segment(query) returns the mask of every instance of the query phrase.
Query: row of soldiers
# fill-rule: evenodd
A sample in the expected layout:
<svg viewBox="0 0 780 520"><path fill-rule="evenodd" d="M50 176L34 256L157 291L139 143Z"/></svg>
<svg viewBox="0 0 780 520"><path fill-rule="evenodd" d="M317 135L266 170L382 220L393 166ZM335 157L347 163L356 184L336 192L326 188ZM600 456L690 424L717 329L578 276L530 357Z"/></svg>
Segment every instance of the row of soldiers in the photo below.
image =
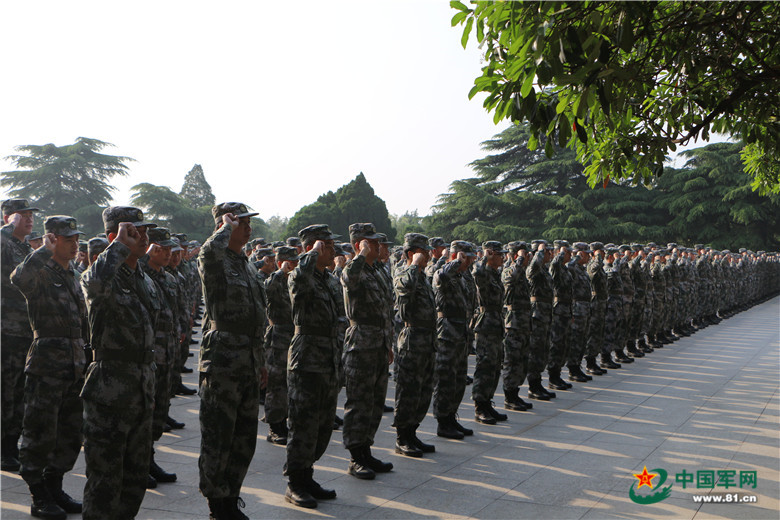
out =
<svg viewBox="0 0 780 520"><path fill-rule="evenodd" d="M738 255L696 247L694 252L677 246L592 244L543 241L475 244L407 233L403 245L391 250L392 243L369 223L351 224L349 243L341 244L325 224L309 226L277 248L249 244L252 212L237 202L214 206L215 232L198 251L197 276L189 279L170 265L181 244L166 230L144 221L138 208L112 206L103 213L106 235L104 251L90 256L80 278L70 261L78 254L78 224L70 217L47 218L44 245L21 262L16 278L37 278L25 294L35 338L27 356L27 405L32 412L44 402L49 420L26 419L22 443L22 474L30 486L35 516L60 518L82 506L62 491L62 474L71 469L82 439L73 437L75 410L82 405L87 478L83 510L85 518L132 517L138 511L150 471L168 475L154 463L152 446L166 422L173 375L180 374L200 294L188 295L193 286L201 287L206 309L200 359L200 490L208 501L212 518L244 518L239 491L255 450L261 389L266 388L265 413L271 442L287 443L287 500L302 507L316 507L318 500L336 498L336 491L323 488L313 478L313 463L323 455L332 433L338 393L345 387L344 444L350 453L349 474L367 480L393 466L374 457L371 450L385 404L389 364L394 363L396 452L413 458L436 451L415 433L432 402L440 436L459 439L474 432L457 422L457 411L465 392L467 356L474 345L477 359L473 390L477 422L491 424L508 418L494 409L492 400L503 372L505 406L513 411L533 408L517 395L527 379L530 399L548 400L571 386L559 376L565 363L571 380L584 382L678 338L778 291L777 255L744 251ZM35 209L20 199L4 202L3 257L5 270L7 242L15 247ZM56 341L60 348L56 367L44 342ZM733 302L709 297L735 288ZM87 363L82 347L91 340L94 363ZM41 466L25 463L50 450ZM550 390L540 384L543 370L547 370ZM66 444L70 446L67 456L52 456ZM43 321L49 315L61 316L62 322ZM87 365L86 382L78 377ZM70 435L68 444L56 437Z"/></svg>

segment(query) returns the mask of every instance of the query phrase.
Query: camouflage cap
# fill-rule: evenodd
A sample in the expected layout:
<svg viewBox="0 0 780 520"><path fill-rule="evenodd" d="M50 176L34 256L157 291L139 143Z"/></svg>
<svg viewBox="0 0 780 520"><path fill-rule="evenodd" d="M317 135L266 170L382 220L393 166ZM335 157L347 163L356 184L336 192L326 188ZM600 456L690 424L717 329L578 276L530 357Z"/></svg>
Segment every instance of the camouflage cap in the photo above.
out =
<svg viewBox="0 0 780 520"><path fill-rule="evenodd" d="M347 243L340 243L340 245L342 249L345 253L354 254L354 250L351 244Z"/></svg>
<svg viewBox="0 0 780 520"><path fill-rule="evenodd" d="M212 214L216 223L222 222L222 216L231 212L236 218L252 217L260 214L256 212L250 212L245 204L236 202L224 202L216 205L212 207Z"/></svg>
<svg viewBox="0 0 780 520"><path fill-rule="evenodd" d="M59 236L67 237L81 234L85 234L78 230L77 222L75 218L69 216L58 215L54 216L51 216L46 219L44 226L46 233L52 233Z"/></svg>
<svg viewBox="0 0 780 520"><path fill-rule="evenodd" d="M7 199L3 201L1 206L2 212L4 216L19 212L28 211L40 211L40 208L30 207L27 199L21 198L15 199Z"/></svg>
<svg viewBox="0 0 780 520"><path fill-rule="evenodd" d="M542 239L536 239L531 242L531 246L532 250L536 251L539 245L542 244L546 247L548 247L548 243L546 240Z"/></svg>
<svg viewBox="0 0 780 520"><path fill-rule="evenodd" d="M559 249L562 247L564 247L570 250L571 250L571 247L569 242L565 240L554 240L553 242L554 248Z"/></svg>
<svg viewBox="0 0 780 520"><path fill-rule="evenodd" d="M296 247L302 247L302 245L301 241L299 237L293 237L287 237L286 242L287 246Z"/></svg>
<svg viewBox="0 0 780 520"><path fill-rule="evenodd" d="M510 253L515 254L522 250L523 251L528 250L528 244L524 241L514 241L507 244L507 249Z"/></svg>
<svg viewBox="0 0 780 520"><path fill-rule="evenodd" d="M589 252L589 246L587 243L583 242L575 242L572 246L575 251Z"/></svg>
<svg viewBox="0 0 780 520"><path fill-rule="evenodd" d="M678 248L678 244L671 242L666 245L667 249L671 250L677 248Z"/></svg>
<svg viewBox="0 0 780 520"><path fill-rule="evenodd" d="M721 252L721 253L725 255L731 254L731 251L727 249L726 249Z"/></svg>
<svg viewBox="0 0 780 520"><path fill-rule="evenodd" d="M43 238L41 234L42 233L40 233L36 231L32 231L30 234L26 235L25 239L28 243L32 240L40 240Z"/></svg>
<svg viewBox="0 0 780 520"><path fill-rule="evenodd" d="M666 248L659 248L659 250L657 252L658 256L659 255L665 256L670 254L670 251Z"/></svg>
<svg viewBox="0 0 780 520"><path fill-rule="evenodd" d="M163 227L157 227L149 230L148 235L150 243L153 243L163 247L172 247L177 244L172 240L172 236L168 229Z"/></svg>
<svg viewBox="0 0 780 520"><path fill-rule="evenodd" d="M174 236L172 236L170 240L172 241L174 245L173 245L171 249L171 253L177 252L180 251L184 251L185 249L183 248L180 240Z"/></svg>
<svg viewBox="0 0 780 520"><path fill-rule="evenodd" d="M627 244L621 244L618 248L618 249L620 252L624 252L631 251L631 246L630 246Z"/></svg>
<svg viewBox="0 0 780 520"><path fill-rule="evenodd" d="M314 224L300 230L298 234L304 244L313 243L319 240L334 240L341 237L340 235L332 233L327 224Z"/></svg>
<svg viewBox="0 0 780 520"><path fill-rule="evenodd" d="M256 246L263 246L267 245L266 239L262 237L259 237L252 239L249 243L253 249L258 247Z"/></svg>
<svg viewBox="0 0 780 520"><path fill-rule="evenodd" d="M108 247L109 243L107 239L100 237L92 237L88 242L88 255L90 256L97 255L101 253Z"/></svg>
<svg viewBox="0 0 780 520"><path fill-rule="evenodd" d="M335 256L345 256L345 252L343 248L343 244L339 243L334 243Z"/></svg>
<svg viewBox="0 0 780 520"><path fill-rule="evenodd" d="M739 250L738 250L740 254L748 252L746 248L739 248Z"/></svg>
<svg viewBox="0 0 780 520"><path fill-rule="evenodd" d="M296 248L292 246L281 246L276 249L276 261L294 261L299 260L298 252Z"/></svg>
<svg viewBox="0 0 780 520"><path fill-rule="evenodd" d="M450 253L457 253L462 252L468 256L476 257L477 255L473 244L467 241L459 240L453 240L450 245Z"/></svg>
<svg viewBox="0 0 780 520"><path fill-rule="evenodd" d="M81 240L79 240L79 246L78 251L81 252L87 252L88 248L88 244L87 241Z"/></svg>
<svg viewBox="0 0 780 520"><path fill-rule="evenodd" d="M266 246L269 246L273 249L275 249L282 246L284 246L287 244L283 241L275 241L270 244L266 244Z"/></svg>
<svg viewBox="0 0 780 520"><path fill-rule="evenodd" d="M388 245L392 245L394 243L393 241L388 239L387 235L384 233L378 233L376 234L380 237L378 239L380 244Z"/></svg>
<svg viewBox="0 0 780 520"><path fill-rule="evenodd" d="M251 252L253 248L251 244L251 242L248 242L244 245L243 250L246 254L247 253Z"/></svg>
<svg viewBox="0 0 780 520"><path fill-rule="evenodd" d="M592 242L588 245L591 251L595 251L604 250L604 244L600 242Z"/></svg>
<svg viewBox="0 0 780 520"><path fill-rule="evenodd" d="M649 242L647 245L647 247L652 248L656 248L658 247L656 243L654 242Z"/></svg>
<svg viewBox="0 0 780 520"><path fill-rule="evenodd" d="M605 249L610 248L617 248L617 245L613 243L608 243L604 245L604 247Z"/></svg>
<svg viewBox="0 0 780 520"><path fill-rule="evenodd" d="M637 243L632 243L630 246L632 250L637 252L645 250L644 249L644 245Z"/></svg>
<svg viewBox="0 0 780 520"><path fill-rule="evenodd" d="M182 244L188 241L188 235L185 233L171 233L171 236L177 238Z"/></svg>
<svg viewBox="0 0 780 520"><path fill-rule="evenodd" d="M698 251L698 250L705 249L705 246L702 244L695 244L693 247L694 249Z"/></svg>
<svg viewBox="0 0 780 520"><path fill-rule="evenodd" d="M380 236L372 223L354 223L349 225L349 232L350 242L353 243L366 239L371 240L379 240Z"/></svg>
<svg viewBox="0 0 780 520"><path fill-rule="evenodd" d="M484 251L490 250L494 253L503 254L509 252L504 248L502 243L498 241L485 241L482 245L483 252Z"/></svg>
<svg viewBox="0 0 780 520"><path fill-rule="evenodd" d="M426 250L430 250L432 249L429 238L425 235L418 233L406 233L404 236L404 242L403 247L408 250L419 249Z"/></svg>
<svg viewBox="0 0 780 520"><path fill-rule="evenodd" d="M429 246L433 248L440 247L447 247L447 244L443 237L433 237L429 238Z"/></svg>
<svg viewBox="0 0 780 520"><path fill-rule="evenodd" d="M613 244L609 245L609 244L604 247L604 249L607 255L611 255L619 252L619 248Z"/></svg>
<svg viewBox="0 0 780 520"><path fill-rule="evenodd" d="M273 249L271 248L262 248L255 251L254 254L257 259L262 259L269 256L274 256L275 254Z"/></svg>
<svg viewBox="0 0 780 520"><path fill-rule="evenodd" d="M143 222L144 216L142 211L136 207L124 206L113 206L105 209L102 214L103 221L106 232L117 232L120 223L128 222L132 224L136 227L145 227L154 228L158 225L147 222Z"/></svg>

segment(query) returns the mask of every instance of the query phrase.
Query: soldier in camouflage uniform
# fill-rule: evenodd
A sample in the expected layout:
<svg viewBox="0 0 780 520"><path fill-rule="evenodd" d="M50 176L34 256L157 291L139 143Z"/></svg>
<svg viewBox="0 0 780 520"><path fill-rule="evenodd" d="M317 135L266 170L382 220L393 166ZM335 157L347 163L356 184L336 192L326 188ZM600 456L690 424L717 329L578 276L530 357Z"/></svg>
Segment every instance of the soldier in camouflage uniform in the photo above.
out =
<svg viewBox="0 0 780 520"><path fill-rule="evenodd" d="M562 240L554 240L555 256L549 267L554 296L550 329L549 360L547 366L549 387L554 390L568 390L573 386L561 378L561 370L568 357L572 317L572 302L573 282L572 275L567 268L567 264L571 258L571 247L568 241Z"/></svg>
<svg viewBox="0 0 780 520"><path fill-rule="evenodd" d="M403 252L406 262L397 267L394 276L394 290L401 320L404 325L398 337L397 377L395 396L395 413L393 426L397 429L396 453L417 458L435 451L435 446L422 442L415 433L425 416L430 405L433 391L433 377L436 342L436 312L434 292L425 273L431 250L427 236L416 233L407 233L404 238Z"/></svg>
<svg viewBox="0 0 780 520"><path fill-rule="evenodd" d="M465 391L467 364L468 319L473 308L464 278L476 256L473 245L468 242L455 240L450 244L450 260L434 273L433 283L437 312L437 340L434 367L434 381L433 412L438 422L437 435L447 438L462 439L466 435L473 435L473 430L462 427L455 417Z"/></svg>
<svg viewBox="0 0 780 520"><path fill-rule="evenodd" d="M592 293L591 304L591 313L587 345L586 364L586 373L592 375L604 375L607 371L598 365L596 358L602 351L604 344L604 334L605 320L608 297L608 284L606 274L603 267L604 252L604 244L600 242L593 242L588 245L593 255L587 266L586 270L590 280Z"/></svg>
<svg viewBox="0 0 780 520"><path fill-rule="evenodd" d="M388 363L392 361L392 333L391 310L392 298L383 263L377 261L380 257L380 237L371 223L356 223L349 226L350 240L357 254L344 268L341 278L344 294L346 310L350 323L345 339L343 360L344 366L346 393L343 434L344 445L351 453L348 473L360 479L374 479L376 472L389 472L393 464L380 461L371 455L370 449L383 412L388 380Z"/></svg>
<svg viewBox="0 0 780 520"><path fill-rule="evenodd" d="M88 265L92 265L95 261L100 253L101 253L108 247L109 243L105 238L99 237L92 237L88 242Z"/></svg>
<svg viewBox="0 0 780 520"><path fill-rule="evenodd" d="M487 241L482 244L484 258L475 264L474 275L479 306L475 322L476 342L476 365L472 390L472 397L475 403L475 421L485 424L494 424L498 421L507 421L507 415L496 411L492 402L500 377L503 358L503 346L504 326L502 313L504 290L499 269L503 263L503 255L507 253L499 241Z"/></svg>
<svg viewBox="0 0 780 520"><path fill-rule="evenodd" d="M24 408L24 375L25 357L33 340L25 299L20 290L11 284L10 275L14 268L33 250L24 238L32 231L34 220L33 213L39 208L30 207L26 199L9 199L2 202L2 211L5 224L0 232L0 246L2 277L2 319L0 323L0 398L2 402L2 418L0 425L2 436L0 443L1 466L3 471L15 471L19 469L18 439L21 433Z"/></svg>
<svg viewBox="0 0 780 520"><path fill-rule="evenodd" d="M634 288L629 265L631 257L631 249L629 245L623 244L618 247L618 254L616 257L615 266L618 272L623 292L622 297L621 316L620 320L621 326L615 333L615 337L614 341L615 345L614 350L616 360L622 363L632 363L635 357L643 357L644 353L631 354L627 355L623 348L628 347L629 341L633 345L630 336L632 312L634 300Z"/></svg>
<svg viewBox="0 0 780 520"><path fill-rule="evenodd" d="M84 410L84 448L87 479L84 492L83 515L84 519L133 518L139 510L146 488L152 444L151 429L155 390L154 359L155 326L159 311L155 284L137 264L148 248L147 228L156 225L143 222L143 214L138 208L120 206L104 209L103 220L110 245L82 275L81 282L87 304L94 361L89 365L81 394Z"/></svg>
<svg viewBox="0 0 780 520"><path fill-rule="evenodd" d="M634 357L643 357L645 353L650 353L643 348L644 344L643 338L642 323L645 312L647 285L647 276L643 264L645 254L643 245L635 243L630 245L632 253L628 266L634 290L630 321L630 325L626 347L629 356Z"/></svg>
<svg viewBox="0 0 780 520"><path fill-rule="evenodd" d="M292 309L288 287L289 274L298 264L299 257L295 247L283 246L277 249L276 264L279 269L272 273L266 284L268 327L266 333L266 367L268 371L268 380L264 405L266 421L269 425L269 432L266 441L284 446L287 442L287 409L288 405L287 386L287 354L294 332Z"/></svg>
<svg viewBox="0 0 780 520"><path fill-rule="evenodd" d="M79 241L79 247L77 257L75 263L74 269L79 273L83 273L88 266L88 243L85 241Z"/></svg>
<svg viewBox="0 0 780 520"><path fill-rule="evenodd" d="M338 283L328 269L333 263L335 252L333 239L340 237L330 232L328 225L318 224L300 230L299 236L306 251L300 258L298 266L291 272L288 281L295 331L288 353L288 419L289 429L284 474L290 478L284 497L289 502L301 507L316 508L318 499L335 499L336 491L322 488L313 478L313 465L325 453L333 429L338 392L340 388L339 369L342 347L338 340L338 316L337 301Z"/></svg>
<svg viewBox="0 0 780 520"><path fill-rule="evenodd" d="M81 513L83 507L62 490L62 476L73 468L81 448L82 405L79 396L82 387L85 362L84 346L88 337L85 302L72 262L77 255L79 232L75 218L63 216L51 216L45 222L45 245L26 258L11 274L11 281L25 296L34 337L26 362L25 403L21 449L21 475L29 486L33 500L31 515L45 518L64 518L66 513Z"/></svg>
<svg viewBox="0 0 780 520"><path fill-rule="evenodd" d="M229 202L213 206L212 211L217 229L204 244L199 254L198 262L206 305L206 332L201 343L199 368L201 404L200 408L201 446L199 461L200 491L207 498L212 517L218 520L225 518L248 518L238 509L244 505L239 496L242 484L256 447L260 386L264 384L267 376L263 348L265 314L262 290L255 271L241 249L251 236L250 218L258 214L249 211L244 204Z"/></svg>
<svg viewBox="0 0 780 520"><path fill-rule="evenodd" d="M176 245L171 249L171 258L165 270L177 280L177 308L176 313L177 329L181 331L179 337L171 371L171 394L188 395L194 395L198 391L185 386L182 382L181 374L192 370L184 366L189 354L190 339L192 331L192 311L190 305L190 288L188 284L188 268L182 266L183 252L180 239L172 234L171 239Z"/></svg>
<svg viewBox="0 0 780 520"><path fill-rule="evenodd" d="M508 258L502 269L501 278L504 289L504 299L505 315L504 319L505 333L503 344L504 348L504 359L502 373L506 410L525 411L533 408L533 404L522 400L518 395L520 386L525 382L528 367L531 308L528 282L525 273L528 256L528 245L522 241L508 243Z"/></svg>
<svg viewBox="0 0 780 520"><path fill-rule="evenodd" d="M618 369L622 366L612 359L612 352L623 351L620 343L622 339L622 330L625 326L623 309L624 291L620 269L620 254L617 246L608 243L605 247L607 255L606 262L604 267L607 278L608 297L605 318L605 337L601 355L602 359L601 367L605 369ZM619 361L626 361L621 357ZM629 359L624 355L625 359Z"/></svg>
<svg viewBox="0 0 780 520"><path fill-rule="evenodd" d="M448 257L445 253L447 248L447 244L442 237L431 237L429 240L429 245L431 248L431 256L425 269L426 276L432 284L434 273L442 267L447 262Z"/></svg>
<svg viewBox="0 0 780 520"><path fill-rule="evenodd" d="M24 240L28 243L33 250L40 248L43 244L43 238L40 233L36 231L32 231L30 234L26 235Z"/></svg>
<svg viewBox="0 0 780 520"><path fill-rule="evenodd" d="M152 440L156 442L161 438L168 417L171 395L171 371L174 364L174 357L178 355L178 343L179 329L175 318L178 305L178 281L164 269L170 263L171 251L175 245L167 228L158 227L148 230L150 245L147 255L140 260L139 264L156 285L160 312L155 328L154 357L156 367L155 374L155 398L152 425ZM177 474L165 472L154 459L154 451L152 447L149 473L154 482L174 482L177 478Z"/></svg>
<svg viewBox="0 0 780 520"><path fill-rule="evenodd" d="M587 382L593 378L585 374L581 368L581 363L586 351L590 323L592 290L589 278L585 268L590 259L588 243L577 242L572 246L575 256L568 262L566 267L572 278L572 319L571 324L570 347L566 362L569 373L569 380L579 382Z"/></svg>
<svg viewBox="0 0 780 520"><path fill-rule="evenodd" d="M541 374L547 365L549 352L549 328L552 315L553 299L553 287L552 278L547 267L552 257L552 251L548 249L546 240L533 240L532 249L535 253L526 270L526 276L528 280L531 305L531 330L528 371L529 397L533 399L546 400L556 397L555 393L544 388L541 383Z"/></svg>

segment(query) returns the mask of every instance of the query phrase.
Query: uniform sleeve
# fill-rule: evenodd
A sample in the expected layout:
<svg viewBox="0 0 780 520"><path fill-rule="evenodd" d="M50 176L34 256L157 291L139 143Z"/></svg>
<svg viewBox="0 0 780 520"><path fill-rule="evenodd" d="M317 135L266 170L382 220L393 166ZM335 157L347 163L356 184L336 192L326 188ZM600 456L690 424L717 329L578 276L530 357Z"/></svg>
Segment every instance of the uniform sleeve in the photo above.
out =
<svg viewBox="0 0 780 520"><path fill-rule="evenodd" d="M350 290L354 290L359 285L361 277L365 269L367 263L364 256L357 254L344 268L341 275L341 282L344 287Z"/></svg>
<svg viewBox="0 0 780 520"><path fill-rule="evenodd" d="M24 295L28 297L34 294L36 289L37 283L40 279L39 272L44 268L46 264L52 257L51 251L44 247L41 247L26 257L24 261L17 266L11 274L11 281Z"/></svg>
<svg viewBox="0 0 780 520"><path fill-rule="evenodd" d="M98 256L96 260L83 274L81 278L82 285L86 297L91 300L103 296L108 296L111 292L111 285L122 263L126 260L130 253L130 248L124 244L115 240Z"/></svg>

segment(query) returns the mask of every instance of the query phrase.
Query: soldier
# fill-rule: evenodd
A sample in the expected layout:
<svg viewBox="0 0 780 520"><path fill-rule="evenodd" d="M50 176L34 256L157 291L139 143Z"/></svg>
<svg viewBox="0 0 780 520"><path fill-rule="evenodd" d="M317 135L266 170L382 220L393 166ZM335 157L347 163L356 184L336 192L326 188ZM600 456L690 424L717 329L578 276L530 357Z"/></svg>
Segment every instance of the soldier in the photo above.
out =
<svg viewBox="0 0 780 520"><path fill-rule="evenodd" d="M206 306L207 330L201 343L199 368L201 404L200 408L201 446L199 461L200 491L207 499L211 514L217 520L232 518L247 519L239 509L245 505L239 496L242 484L256 447L260 388L266 381L265 357L263 351L265 313L262 290L254 269L241 250L251 235L250 218L257 215L241 203L229 202L216 205L211 209L217 228L199 252L198 263Z"/></svg>
<svg viewBox="0 0 780 520"><path fill-rule="evenodd" d="M313 465L324 453L328 445L333 429L338 392L340 388L339 371L342 348L338 341L338 319L337 300L338 284L328 269L334 260L334 239L340 237L331 232L327 225L317 224L302 229L298 234L306 251L301 257L298 265L290 275L288 281L295 331L288 353L288 419L289 429L284 474L290 479L284 496L287 501L301 507L317 508L317 500L337 498L334 490L322 488L313 478Z"/></svg>
<svg viewBox="0 0 780 520"><path fill-rule="evenodd" d="M395 396L395 414L393 426L397 429L396 453L413 457L420 457L424 454L436 451L433 445L422 442L417 436L416 431L425 416L430 405L433 389L433 373L436 343L436 310L434 292L424 272L431 252L427 236L416 233L407 233L404 238L403 250L406 261L402 266L397 267L394 278L394 289L400 316L404 324L398 338L397 378Z"/></svg>
<svg viewBox="0 0 780 520"><path fill-rule="evenodd" d="M444 265L447 261L448 257L445 253L447 248L447 244L442 237L431 237L429 240L429 245L431 248L431 256L425 270L427 276L430 282L432 281L434 273Z"/></svg>
<svg viewBox="0 0 780 520"><path fill-rule="evenodd" d="M555 393L544 388L541 383L541 375L548 362L549 342L549 328L552 314L553 298L553 287L552 278L545 265L551 261L552 253L545 240L533 240L531 249L536 252L526 270L526 276L528 280L531 305L531 330L528 372L529 398L540 400L549 400L556 397Z"/></svg>
<svg viewBox="0 0 780 520"><path fill-rule="evenodd" d="M622 366L612 359L612 352L620 350L623 357L618 357L618 361L629 363L634 361L622 353L622 347L620 343L622 336L622 330L625 325L622 307L623 303L624 291L619 264L620 260L618 248L613 244L608 244L604 247L607 254L605 266L607 281L608 297L605 318L605 337L602 349L602 358L601 367L605 369L618 369Z"/></svg>
<svg viewBox="0 0 780 520"><path fill-rule="evenodd" d="M78 244L78 253L76 258L75 267L76 271L80 273L84 272L89 265L88 258L88 242L80 240Z"/></svg>
<svg viewBox="0 0 780 520"><path fill-rule="evenodd" d="M287 354L294 332L292 309L288 287L289 274L298 264L299 258L295 247L283 246L277 249L276 260L277 270L271 274L266 284L266 291L268 323L266 349L266 365L268 373L268 379L264 404L266 421L269 425L269 431L266 440L274 444L283 445L287 444L287 410L288 406L287 383Z"/></svg>
<svg viewBox="0 0 780 520"><path fill-rule="evenodd" d="M504 333L502 310L504 295L504 291L499 270L503 263L504 256L507 252L499 241L487 241L482 244L483 260L477 262L474 274L479 306L478 315L475 323L476 341L476 363L472 391L472 397L475 403L475 418L477 422L491 425L508 419L507 415L500 413L494 409L492 401L500 378L503 357L502 344Z"/></svg>
<svg viewBox="0 0 780 520"><path fill-rule="evenodd" d="M96 260L99 254L101 253L108 247L109 243L105 238L99 237L92 237L88 242L88 266L91 266Z"/></svg>
<svg viewBox="0 0 780 520"><path fill-rule="evenodd" d="M560 377L562 367L567 360L569 353L570 328L572 319L572 302L573 282L572 275L567 268L567 264L571 259L571 248L569 242L564 240L554 240L554 246L556 254L549 267L554 296L550 329L549 361L547 366L549 387L555 390L568 390L573 386Z"/></svg>
<svg viewBox="0 0 780 520"><path fill-rule="evenodd" d="M521 240L508 244L509 257L502 270L501 277L504 288L505 324L503 378L505 401L505 408L518 411L525 411L533 408L533 404L522 400L518 395L520 387L526 379L528 366L531 308L528 282L525 274L528 255L527 244Z"/></svg>
<svg viewBox="0 0 780 520"><path fill-rule="evenodd" d="M276 271L275 256L274 250L271 248L262 248L255 251L255 256L254 265L257 270L257 276L261 283L265 284L273 272Z"/></svg>
<svg viewBox="0 0 780 520"><path fill-rule="evenodd" d="M175 245L167 228L159 227L147 231L150 245L146 256L140 259L139 264L156 285L160 311L155 330L154 352L155 370L155 389L154 410L152 420L152 442L158 441L161 437L167 422L171 396L171 369L176 364L174 359L178 354L178 337L180 333L176 319L178 304L178 294L177 279L165 270L170 261L172 249ZM167 483L176 481L177 474L167 472L156 463L152 446L149 469L150 487L156 487L157 482Z"/></svg>
<svg viewBox="0 0 780 520"><path fill-rule="evenodd" d="M39 248L43 245L43 238L41 234L37 231L33 231L25 237L25 240L30 246L33 250L37 250Z"/></svg>
<svg viewBox="0 0 780 520"><path fill-rule="evenodd" d="M25 357L33 340L25 299L17 287L11 284L10 274L25 257L32 252L32 248L24 240L27 235L31 233L34 221L33 212L40 210L29 206L27 199L9 199L2 202L2 211L5 224L0 232L0 246L2 277L2 287L0 331L0 397L2 404L2 418L0 425L2 436L0 443L0 467L5 471L17 471L19 467L18 439L21 433L24 408L24 375Z"/></svg>
<svg viewBox="0 0 780 520"><path fill-rule="evenodd" d="M84 519L133 518L139 510L146 488L151 452L151 426L155 392L154 357L155 325L159 311L155 285L137 264L148 248L147 228L157 226L143 221L143 213L135 207L115 206L103 210L103 221L110 245L82 275L81 282L87 304L94 361L89 365L81 394L84 410L84 448L87 479L84 492L83 515Z"/></svg>
<svg viewBox="0 0 780 520"><path fill-rule="evenodd" d="M299 255L304 252L302 243L299 237L292 236L294 237L287 237L286 242L287 246L292 247L296 249L296 254Z"/></svg>
<svg viewBox="0 0 780 520"><path fill-rule="evenodd" d="M586 269L591 285L591 318L587 345L586 366L586 373L592 375L603 375L608 372L597 364L596 357L601 354L604 344L604 331L606 310L608 298L608 284L603 265L603 261L605 253L603 242L592 242L588 245L593 255Z"/></svg>
<svg viewBox="0 0 780 520"><path fill-rule="evenodd" d="M370 449L380 422L386 396L388 377L388 364L392 362L392 347L391 296L384 265L377 261L380 257L380 236L371 223L354 223L349 226L350 240L357 254L345 267L341 276L347 316L350 321L350 326L346 333L343 358L346 393L343 434L344 444L351 454L348 473L360 479L374 479L377 472L387 472L392 470L392 464L383 462L372 456Z"/></svg>
<svg viewBox="0 0 780 520"><path fill-rule="evenodd" d="M174 356L174 365L171 371L172 385L172 393L180 395L193 395L197 393L197 389L186 387L182 381L181 374L193 371L184 366L189 355L189 348L193 322L191 299L191 289L189 285L189 270L187 265L183 264L184 252L180 239L172 234L171 239L176 244L171 250L171 257L168 266L164 269L177 279L177 294L178 308L176 314L176 318L178 322L178 329L182 331L179 338L178 357ZM198 286L201 283L198 278Z"/></svg>
<svg viewBox="0 0 780 520"><path fill-rule="evenodd" d="M572 245L575 255L567 264L567 270L572 278L572 319L571 324L570 347L567 359L567 365L569 373L569 380L579 382L587 382L593 378L583 372L580 365L586 352L590 323L592 290L589 278L585 268L590 259L589 247L587 243L577 242Z"/></svg>
<svg viewBox="0 0 780 520"><path fill-rule="evenodd" d="M32 496L31 515L44 518L65 518L67 513L82 513L82 504L72 499L62 488L63 475L73 468L81 448L82 406L79 396L83 383L85 361L84 348L88 334L86 323L86 304L71 262L77 256L79 232L75 219L67 216L51 216L45 222L45 246L28 256L11 274L12 283L25 295L34 338L27 357L25 391L25 408L20 456L21 466L20 474L28 485Z"/></svg>
<svg viewBox="0 0 780 520"><path fill-rule="evenodd" d="M437 341L434 368L434 385L433 405L434 415L438 422L437 435L445 438L460 439L467 435L473 435L473 430L463 427L456 419L457 412L465 391L468 349L468 320L473 307L464 278L477 255L472 244L468 242L456 240L450 244L450 259L433 276L433 283L437 312Z"/></svg>

